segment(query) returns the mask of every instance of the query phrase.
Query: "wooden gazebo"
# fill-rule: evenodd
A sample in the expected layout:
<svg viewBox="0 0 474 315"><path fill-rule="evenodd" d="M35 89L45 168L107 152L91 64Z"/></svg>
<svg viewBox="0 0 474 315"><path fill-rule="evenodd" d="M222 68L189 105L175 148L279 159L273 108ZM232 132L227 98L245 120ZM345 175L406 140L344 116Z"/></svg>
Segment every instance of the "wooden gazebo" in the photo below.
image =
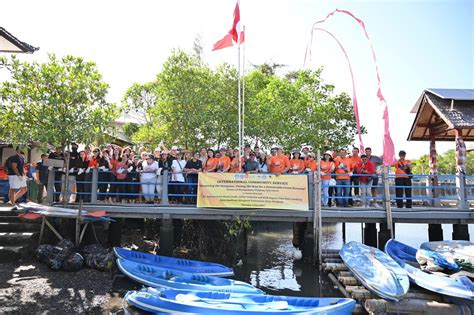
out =
<svg viewBox="0 0 474 315"><path fill-rule="evenodd" d="M465 177L466 146L465 141L474 141L474 89L426 89L421 94L411 112L416 114L414 121L407 139L409 141L430 141L430 165L431 183L433 187L438 185L437 173L438 175L437 163L436 141L454 141L456 150L456 171L457 173L456 184L459 194L458 208L468 210L470 203L466 200L465 183L464 175ZM467 226L455 226L453 232L453 239L465 238L467 233ZM433 188L432 192L434 197L438 197L438 190ZM434 205L439 205L439 202L433 201Z"/></svg>
<svg viewBox="0 0 474 315"><path fill-rule="evenodd" d="M21 41L7 31L2 27L0 27L0 53L32 53L38 50L39 48L30 45L26 43Z"/></svg>

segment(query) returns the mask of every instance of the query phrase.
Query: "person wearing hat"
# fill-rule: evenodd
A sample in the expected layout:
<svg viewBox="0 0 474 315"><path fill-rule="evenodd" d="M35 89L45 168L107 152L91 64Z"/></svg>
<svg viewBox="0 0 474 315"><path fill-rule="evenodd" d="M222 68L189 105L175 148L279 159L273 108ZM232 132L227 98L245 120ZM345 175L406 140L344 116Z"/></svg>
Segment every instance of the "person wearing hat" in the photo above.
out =
<svg viewBox="0 0 474 315"><path fill-rule="evenodd" d="M276 174L277 176L283 173L287 173L290 168L290 162L287 156L284 155L283 149L281 146L277 146L273 148L277 149L276 150L276 154L275 156L271 156L268 161L268 168L269 172Z"/></svg>
<svg viewBox="0 0 474 315"><path fill-rule="evenodd" d="M230 158L226 155L227 150L225 147L221 147L219 151L221 156L218 159L217 172L224 172L224 173L228 172L230 168L231 162Z"/></svg>
<svg viewBox="0 0 474 315"><path fill-rule="evenodd" d="M299 174L304 172L305 168L305 162L301 159L300 158L300 154L299 150L293 150L292 155L292 159L288 162L290 162L290 172L293 174Z"/></svg>
<svg viewBox="0 0 474 315"><path fill-rule="evenodd" d="M406 154L402 149L399 153L399 159L395 167L395 182L396 190L395 188L397 208L403 208L404 202L403 197L403 193L405 193L406 201L406 208L412 208L412 187L411 189L412 184L411 180L412 170L412 165L410 160L405 160Z"/></svg>
<svg viewBox="0 0 474 315"><path fill-rule="evenodd" d="M322 205L324 206L328 206L329 204L329 195L331 175L334 172L335 168L335 164L333 161L332 157L332 153L331 151L327 151L323 154L323 158L320 162L320 166L322 186Z"/></svg>
<svg viewBox="0 0 474 315"><path fill-rule="evenodd" d="M147 156L146 160L142 162L142 172L141 176L142 190L146 204L153 204L155 195L155 186L157 182L157 172L159 168L158 164L155 160L154 156L151 154Z"/></svg>
<svg viewBox="0 0 474 315"><path fill-rule="evenodd" d="M362 200L361 199L362 206L366 208L369 206L371 197L371 187L375 172L375 167L372 162L368 160L367 155L363 154L361 157L361 160L355 168L355 173L363 175L364 176L360 176L360 184Z"/></svg>

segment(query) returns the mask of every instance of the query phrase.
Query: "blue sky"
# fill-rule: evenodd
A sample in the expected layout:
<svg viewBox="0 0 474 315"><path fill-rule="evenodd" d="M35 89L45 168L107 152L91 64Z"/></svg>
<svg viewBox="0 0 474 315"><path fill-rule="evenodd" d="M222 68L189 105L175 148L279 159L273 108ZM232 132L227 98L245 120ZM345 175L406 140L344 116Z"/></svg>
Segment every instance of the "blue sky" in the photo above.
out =
<svg viewBox="0 0 474 315"><path fill-rule="evenodd" d="M397 150L405 149L411 159L428 152L429 143L405 142L414 117L408 113L425 87L474 88L474 6L471 0L431 1L377 1L241 0L241 18L246 27L246 58L249 63L258 64L271 61L286 65L288 70L302 68L305 49L309 39L311 25L336 8L349 10L364 21L377 54L383 89L390 111L392 136ZM212 67L223 61L236 64L236 50L231 48L211 53L212 45L230 29L235 0L189 0L163 1L142 0L132 1L102 1L17 0L2 3L2 26L19 38L41 48L38 52L22 59L44 61L48 53L79 55L96 62L105 79L111 86L109 100L119 102L126 88L134 82L152 81L173 48L191 49L194 38L200 35L204 46L204 58ZM347 50L354 70L362 122L369 130L363 141L377 153L382 151L382 129L380 107L375 96L376 89L375 72L369 47L360 27L347 16L337 15L323 25L341 41ZM311 61L307 66L313 69L324 66L324 80L336 85L338 91L350 91L351 83L345 59L335 42L326 35L318 33L313 40ZM438 146L441 152L454 146L453 142ZM0 79L6 74L0 72Z"/></svg>

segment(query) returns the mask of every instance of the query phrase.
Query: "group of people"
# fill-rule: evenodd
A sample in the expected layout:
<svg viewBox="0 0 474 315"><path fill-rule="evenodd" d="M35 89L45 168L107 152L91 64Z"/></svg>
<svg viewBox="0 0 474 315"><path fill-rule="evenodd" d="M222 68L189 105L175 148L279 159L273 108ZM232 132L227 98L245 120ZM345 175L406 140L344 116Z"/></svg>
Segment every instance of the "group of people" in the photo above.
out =
<svg viewBox="0 0 474 315"><path fill-rule="evenodd" d="M76 143L71 143L71 150L65 154L60 146L48 155L42 153L41 160L36 165L35 181L38 185L38 201L42 202L50 171L54 169L54 201L59 201L61 197L68 202L76 202L82 200L87 203L91 200L93 168L97 169L98 175L97 196L98 202L140 202L151 203L160 202L162 194L162 180L165 173L169 177L168 194L170 203L196 203L198 173L203 172L244 172L248 174L262 172L281 174L299 174L315 172L319 169L315 154L310 146L304 146L300 149L285 153L281 146L273 146L268 154L257 146L244 145L241 157L238 148L230 148L222 147L218 150L203 148L194 153L180 150L174 145L169 150L162 145L151 152L142 147L136 152L130 147L121 147L111 144L102 148L86 146L81 151ZM348 207L358 202L365 207L378 207L377 194L378 183L383 163L380 157L372 155L372 148L365 148L365 154L360 155L359 149L353 148L350 156L345 149L324 152L319 166L322 183L322 206L333 206ZM411 162L405 159L406 153L400 150L400 158L395 166L397 206L403 208L403 191L407 198L406 207L411 208L411 188L405 186L411 186ZM18 150L16 155L10 157L7 164L10 186L14 192L9 198L14 201L26 191L24 175L21 171L25 158ZM63 192L66 179L68 188ZM62 161L59 165L51 160Z"/></svg>

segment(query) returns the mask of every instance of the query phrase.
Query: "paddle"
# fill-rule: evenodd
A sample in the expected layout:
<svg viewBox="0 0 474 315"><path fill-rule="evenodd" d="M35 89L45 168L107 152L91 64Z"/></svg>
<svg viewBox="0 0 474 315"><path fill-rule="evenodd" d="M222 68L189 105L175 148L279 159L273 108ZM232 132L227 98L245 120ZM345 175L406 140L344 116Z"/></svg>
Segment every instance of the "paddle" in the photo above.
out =
<svg viewBox="0 0 474 315"><path fill-rule="evenodd" d="M191 294L177 294L175 298L178 302L184 303L191 302L203 302L209 304L234 304L241 305L244 309L251 308L255 308L256 306L268 309L283 310L288 309L288 301L277 301L262 303L251 302L239 301L234 301L226 299L218 300L207 299L203 299L195 295Z"/></svg>

